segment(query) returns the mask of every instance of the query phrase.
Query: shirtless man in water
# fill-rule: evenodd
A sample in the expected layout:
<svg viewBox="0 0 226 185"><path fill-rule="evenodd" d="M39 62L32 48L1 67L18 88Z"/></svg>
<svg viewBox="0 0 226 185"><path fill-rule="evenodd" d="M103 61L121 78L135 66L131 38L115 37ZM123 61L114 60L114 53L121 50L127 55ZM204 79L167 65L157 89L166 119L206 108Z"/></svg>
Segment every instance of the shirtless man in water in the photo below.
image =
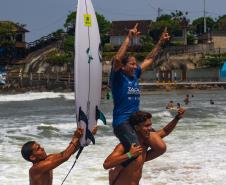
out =
<svg viewBox="0 0 226 185"><path fill-rule="evenodd" d="M163 154L163 153L158 151L158 145L154 142L150 149L148 148L149 144L145 142L149 136L153 141L157 141L157 142L161 139L170 134L174 129L180 119L182 118L185 111L184 109L180 108L176 117L163 128L156 132L152 127L151 114L143 111L139 111L135 113L130 117L129 122L136 131L140 144L140 146L132 145L129 152L125 154L125 149L122 144L118 144L115 148L113 152L107 157L103 165L105 169L111 169L109 172L109 179L110 185L138 185L140 180L142 176L142 169L145 162L152 160ZM125 167L121 164L126 161L133 157L137 158L131 162Z"/></svg>
<svg viewBox="0 0 226 185"><path fill-rule="evenodd" d="M75 131L75 132L69 145L65 150L60 153L47 155L44 149L39 144L34 141L30 141L24 144L21 150L21 153L24 159L28 161L33 163L33 166L30 168L29 173L30 185L52 185L53 173L53 169L60 165L69 159L73 153L74 154L77 151L80 145L78 140L82 137L83 133L83 129L79 128Z"/></svg>

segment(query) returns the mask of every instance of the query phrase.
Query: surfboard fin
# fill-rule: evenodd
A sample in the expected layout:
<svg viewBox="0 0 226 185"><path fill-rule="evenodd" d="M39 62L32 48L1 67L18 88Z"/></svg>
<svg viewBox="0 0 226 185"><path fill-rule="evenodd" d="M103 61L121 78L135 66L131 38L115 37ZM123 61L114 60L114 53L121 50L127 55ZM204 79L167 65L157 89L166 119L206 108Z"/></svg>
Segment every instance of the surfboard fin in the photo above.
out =
<svg viewBox="0 0 226 185"><path fill-rule="evenodd" d="M78 121L82 121L81 120L85 122L88 127L88 119L86 115L82 110L80 106L79 111L79 116Z"/></svg>
<svg viewBox="0 0 226 185"><path fill-rule="evenodd" d="M88 128L88 119L86 115L82 110L80 106L79 111L79 117L78 121L82 121L81 120L85 122L86 124L86 128L85 137L86 141L88 139L90 139L93 144L95 144L95 140L94 136L90 130Z"/></svg>
<svg viewBox="0 0 226 185"><path fill-rule="evenodd" d="M96 120L100 119L104 124L105 126L107 124L106 119L104 115L98 108L98 106L96 106Z"/></svg>
<svg viewBox="0 0 226 185"><path fill-rule="evenodd" d="M89 139L90 139L93 144L95 144L95 140L94 136L91 131L87 128L86 131L86 140Z"/></svg>

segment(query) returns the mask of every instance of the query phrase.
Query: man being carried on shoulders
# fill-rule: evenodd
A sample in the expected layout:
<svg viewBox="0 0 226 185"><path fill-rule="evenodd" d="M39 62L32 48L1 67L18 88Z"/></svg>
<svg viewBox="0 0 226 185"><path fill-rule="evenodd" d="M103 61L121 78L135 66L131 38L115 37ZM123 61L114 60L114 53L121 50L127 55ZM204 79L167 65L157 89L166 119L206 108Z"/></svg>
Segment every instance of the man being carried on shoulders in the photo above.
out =
<svg viewBox="0 0 226 185"><path fill-rule="evenodd" d="M140 145L138 146L133 143L128 153L126 153L125 147L121 143L117 145L112 153L105 160L103 165L105 169L111 169L109 172L109 179L110 185L138 185L140 180L142 176L142 170L144 163L151 160L156 158L162 154L162 151L159 151L158 146L158 141L171 133L174 129L180 119L182 118L185 111L184 109L180 108L176 117L163 128L157 131L152 128L152 122L151 120L152 116L150 113L139 111L133 114L129 119L129 124L133 127L137 134ZM120 165L124 162L133 157L137 158L132 161L126 166ZM147 138L151 138L153 140L153 144L150 146L151 148L149 149L149 143L147 143Z"/></svg>
<svg viewBox="0 0 226 185"><path fill-rule="evenodd" d="M169 36L166 29L162 34L158 42L152 50L143 61L140 66L138 65L135 56L127 56L126 53L128 47L133 38L139 35L140 33L138 30L138 24L135 24L134 28L130 29L128 34L116 55L112 61L112 68L110 78L110 84L112 92L114 104L113 117L113 121L112 125L113 127L114 133L119 140L123 145L125 147L125 151L128 152L130 148L132 143L137 143L135 144L140 145L136 134L128 122L129 116L135 112L139 111L140 97L140 93L139 78L142 72L146 70L151 66L161 47L165 42L169 40ZM160 140L158 141L156 138L156 144L158 144L159 151L165 152L165 143ZM151 138L146 138L146 139L150 146L152 143Z"/></svg>

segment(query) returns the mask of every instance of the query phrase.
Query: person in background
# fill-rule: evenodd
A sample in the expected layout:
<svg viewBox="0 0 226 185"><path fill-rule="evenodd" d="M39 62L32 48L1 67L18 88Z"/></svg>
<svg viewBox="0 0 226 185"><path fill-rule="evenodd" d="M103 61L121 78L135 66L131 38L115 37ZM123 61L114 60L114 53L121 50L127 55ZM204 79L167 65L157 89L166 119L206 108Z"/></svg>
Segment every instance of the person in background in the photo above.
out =
<svg viewBox="0 0 226 185"><path fill-rule="evenodd" d="M175 102L171 101L167 104L166 109L170 109L174 108L174 103Z"/></svg>
<svg viewBox="0 0 226 185"><path fill-rule="evenodd" d="M180 109L181 108L180 103L177 103L177 109Z"/></svg>
<svg viewBox="0 0 226 185"><path fill-rule="evenodd" d="M189 98L189 94L187 94L184 99L185 106L186 104L187 106L190 102Z"/></svg>
<svg viewBox="0 0 226 185"><path fill-rule="evenodd" d="M211 98L210 100L210 104L213 105L214 103L214 102Z"/></svg>
<svg viewBox="0 0 226 185"><path fill-rule="evenodd" d="M178 73L174 72L174 81L177 81L177 74Z"/></svg>

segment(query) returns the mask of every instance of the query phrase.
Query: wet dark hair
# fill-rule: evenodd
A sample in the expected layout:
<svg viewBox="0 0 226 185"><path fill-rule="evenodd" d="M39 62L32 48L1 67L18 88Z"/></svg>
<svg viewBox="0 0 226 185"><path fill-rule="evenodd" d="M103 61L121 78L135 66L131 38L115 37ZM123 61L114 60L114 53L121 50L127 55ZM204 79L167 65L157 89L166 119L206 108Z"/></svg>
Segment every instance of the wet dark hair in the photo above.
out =
<svg viewBox="0 0 226 185"><path fill-rule="evenodd" d="M152 115L150 113L143 111L139 111L134 113L130 116L129 121L130 124L134 129L135 125L137 125L144 122L148 119L152 118Z"/></svg>
<svg viewBox="0 0 226 185"><path fill-rule="evenodd" d="M30 159L31 154L32 156L33 151L32 147L35 143L35 141L29 141L23 145L21 151L21 153L24 159L28 161L32 162Z"/></svg>

